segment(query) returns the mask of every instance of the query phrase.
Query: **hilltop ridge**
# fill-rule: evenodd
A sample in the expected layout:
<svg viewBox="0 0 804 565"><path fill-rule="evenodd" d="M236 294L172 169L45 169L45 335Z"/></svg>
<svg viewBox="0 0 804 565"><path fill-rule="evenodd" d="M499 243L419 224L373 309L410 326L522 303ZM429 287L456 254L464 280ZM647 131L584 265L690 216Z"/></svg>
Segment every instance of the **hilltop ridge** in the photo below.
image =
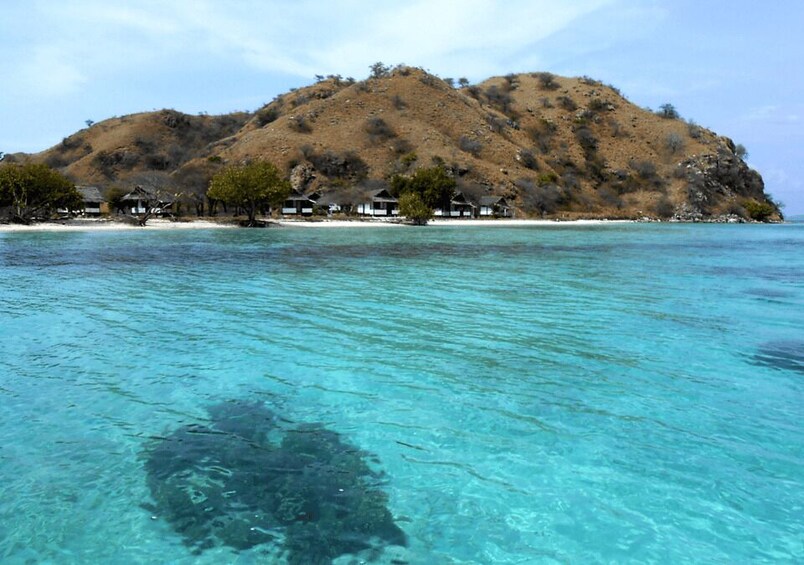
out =
<svg viewBox="0 0 804 565"><path fill-rule="evenodd" d="M458 189L473 198L491 194L504 196L515 204L519 217L574 218L676 218L690 220L728 215L749 218L761 207L767 219L781 218L778 208L765 193L761 176L746 165L740 148L729 139L679 117L669 104L655 113L632 104L615 88L589 78L558 77L548 73L511 74L471 85L462 79L459 88L417 67L374 68L371 78L361 81L331 76L279 96L256 111L214 116L191 116L170 109L112 118L78 131L39 155L8 155L11 160L29 159L48 163L78 183L108 187L137 185L170 186L190 201L202 201L210 177L224 164L258 158L268 159L287 172L297 190L327 193L343 200L358 199L363 191L385 185L394 174L408 174L420 167L442 164L458 182Z"/></svg>

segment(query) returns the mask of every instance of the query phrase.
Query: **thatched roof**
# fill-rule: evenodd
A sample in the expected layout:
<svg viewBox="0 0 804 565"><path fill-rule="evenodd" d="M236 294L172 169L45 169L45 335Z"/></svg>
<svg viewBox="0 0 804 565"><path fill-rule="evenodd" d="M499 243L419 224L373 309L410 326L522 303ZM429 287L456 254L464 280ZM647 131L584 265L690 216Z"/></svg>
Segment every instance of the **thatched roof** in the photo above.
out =
<svg viewBox="0 0 804 565"><path fill-rule="evenodd" d="M88 203L101 203L105 201L98 187L92 186L77 186L76 189L81 195L83 202Z"/></svg>

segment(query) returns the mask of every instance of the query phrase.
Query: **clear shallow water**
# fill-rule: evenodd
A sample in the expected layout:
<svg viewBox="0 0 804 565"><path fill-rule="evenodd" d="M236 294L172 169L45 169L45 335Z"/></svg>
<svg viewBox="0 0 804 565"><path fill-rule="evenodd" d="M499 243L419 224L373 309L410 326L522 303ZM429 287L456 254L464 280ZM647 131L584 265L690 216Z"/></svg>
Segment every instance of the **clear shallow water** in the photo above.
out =
<svg viewBox="0 0 804 565"><path fill-rule="evenodd" d="M0 561L7 563L172 563L272 562L264 546L237 553L224 545L194 556L171 526L141 507L151 502L142 455L147 443L184 425L208 422L207 406L231 399L260 400L293 425L317 421L380 460L392 514L408 538L408 548L391 548L379 560L415 563L692 562L803 561L804 550L804 226L616 225L590 227L369 229L0 234Z"/></svg>

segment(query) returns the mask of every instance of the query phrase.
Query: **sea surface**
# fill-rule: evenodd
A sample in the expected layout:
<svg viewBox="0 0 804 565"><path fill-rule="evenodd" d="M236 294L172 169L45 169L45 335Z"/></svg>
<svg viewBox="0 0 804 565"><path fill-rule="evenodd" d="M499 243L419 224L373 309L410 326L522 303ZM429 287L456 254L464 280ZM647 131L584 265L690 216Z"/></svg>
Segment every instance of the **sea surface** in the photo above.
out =
<svg viewBox="0 0 804 565"><path fill-rule="evenodd" d="M255 411L275 443L290 430L324 430L373 469L372 487L405 540L376 537L355 555L336 553L335 563L439 564L804 562L804 226L613 224L506 228L462 227L145 231L0 234L0 563L235 563L330 562L282 544L297 532L286 522L275 526L271 543L226 544L237 533L212 531L229 518L219 516L206 540L170 521L171 501L157 500L166 471L152 455L157 448L170 461L173 445L193 447L173 460L203 475L216 450L240 443L209 415L220 405ZM313 457L301 475L267 465L271 480L312 480L308 493L330 478L314 474L341 468ZM219 466L200 488L205 498L237 470ZM228 502L187 511L235 512ZM256 481L248 492L254 501L268 496ZM319 527L300 510L298 528ZM327 544L327 530L309 543Z"/></svg>

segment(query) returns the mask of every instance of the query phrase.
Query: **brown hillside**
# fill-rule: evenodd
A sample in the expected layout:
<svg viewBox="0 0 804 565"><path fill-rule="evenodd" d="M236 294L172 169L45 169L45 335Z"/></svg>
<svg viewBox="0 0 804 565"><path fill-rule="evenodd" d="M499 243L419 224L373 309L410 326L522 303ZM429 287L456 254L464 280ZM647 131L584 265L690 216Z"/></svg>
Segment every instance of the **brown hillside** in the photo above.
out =
<svg viewBox="0 0 804 565"><path fill-rule="evenodd" d="M459 89L420 69L400 66L380 76L355 83L334 77L280 96L253 114L217 116L190 116L168 110L109 119L68 137L61 144L33 157L60 168L77 182L107 186L139 183L145 178L186 193L203 194L210 176L223 164L257 158L268 159L286 170L297 189L337 193L341 199L355 198L361 188L378 186L396 174L408 174L417 168L443 163L467 195L500 194L512 199L520 216L576 217L695 217L733 213L745 215L744 205L767 201L761 177L745 165L730 140L671 116L666 118L631 104L613 88L587 78L565 78L539 73L495 77L480 84Z"/></svg>

